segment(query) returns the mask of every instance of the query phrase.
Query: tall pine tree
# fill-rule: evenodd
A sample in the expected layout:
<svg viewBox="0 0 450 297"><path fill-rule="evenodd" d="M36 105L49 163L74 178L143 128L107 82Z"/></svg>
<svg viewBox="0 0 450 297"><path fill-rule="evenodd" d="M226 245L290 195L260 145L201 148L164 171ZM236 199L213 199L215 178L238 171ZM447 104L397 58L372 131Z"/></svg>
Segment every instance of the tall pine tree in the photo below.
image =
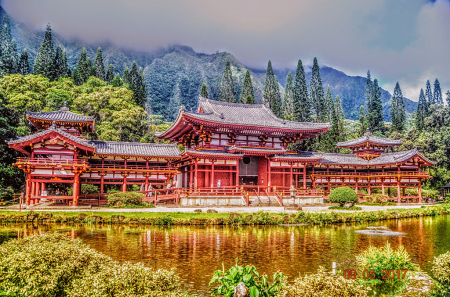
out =
<svg viewBox="0 0 450 297"><path fill-rule="evenodd" d="M64 49L62 52L62 55L60 67L59 72L60 70L60 76L63 77L70 77L70 72L68 64L67 59L66 51Z"/></svg>
<svg viewBox="0 0 450 297"><path fill-rule="evenodd" d="M95 72L95 76L100 79L105 80L105 69L103 61L102 50L100 46L97 50L97 52L94 64Z"/></svg>
<svg viewBox="0 0 450 297"><path fill-rule="evenodd" d="M111 82L111 85L114 87L119 87L123 86L123 81L118 73Z"/></svg>
<svg viewBox="0 0 450 297"><path fill-rule="evenodd" d="M364 106L362 106L360 107L359 122L359 130L358 134L359 136L363 136L366 131L368 127L366 114Z"/></svg>
<svg viewBox="0 0 450 297"><path fill-rule="evenodd" d="M392 122L391 126L391 130L394 131L402 133L404 132L405 128L406 115L404 99L400 87L399 83L397 81L394 91L393 95L391 99L391 118Z"/></svg>
<svg viewBox="0 0 450 297"><path fill-rule="evenodd" d="M82 84L88 80L91 70L91 66L89 66L87 62L87 57L86 50L83 46L82 52L81 50L80 58L78 62L77 67L78 83Z"/></svg>
<svg viewBox="0 0 450 297"><path fill-rule="evenodd" d="M322 122L326 119L325 114L325 99L323 85L320 73L320 70L316 56L313 61L310 85L310 90L311 102L314 108L315 112L317 116L317 121Z"/></svg>
<svg viewBox="0 0 450 297"><path fill-rule="evenodd" d="M106 81L107 81L109 85L114 78L114 75L113 66L111 63L108 68L108 70L106 76Z"/></svg>
<svg viewBox="0 0 450 297"><path fill-rule="evenodd" d="M292 73L290 71L287 76L285 90L282 106L282 114L284 119L293 120L294 120L294 116L293 97L293 87L294 89Z"/></svg>
<svg viewBox="0 0 450 297"><path fill-rule="evenodd" d="M251 75L249 70L247 70L244 78L242 90L240 98L240 103L246 103L248 95L249 96L251 97L251 101L254 102L254 89L252 84Z"/></svg>
<svg viewBox="0 0 450 297"><path fill-rule="evenodd" d="M80 73L78 71L77 67L74 67L72 74L72 77L74 81L74 84L79 86L79 85L83 84L82 78L80 77Z"/></svg>
<svg viewBox="0 0 450 297"><path fill-rule="evenodd" d="M236 102L236 93L233 79L232 77L231 64L229 60L227 60L225 66L220 88L219 100L221 101L230 102Z"/></svg>
<svg viewBox="0 0 450 297"><path fill-rule="evenodd" d="M93 65L92 61L90 57L88 57L86 61L86 68L88 71L88 77L86 78L86 82L89 79L89 77L94 76L95 76L95 69Z"/></svg>
<svg viewBox="0 0 450 297"><path fill-rule="evenodd" d="M124 70L122 78L123 82L124 83L130 85L131 81L130 80L129 73L129 69L126 67Z"/></svg>
<svg viewBox="0 0 450 297"><path fill-rule="evenodd" d="M281 117L281 98L279 90L277 78L274 74L271 62L269 59L266 75L265 83L264 92L263 96L265 101L264 103L268 103L271 110L277 117Z"/></svg>
<svg viewBox="0 0 450 297"><path fill-rule="evenodd" d="M34 64L33 70L33 74L38 75L40 74L52 80L55 78L55 74L54 61L55 55L50 24L48 24L45 33L43 41L40 46L37 53Z"/></svg>
<svg viewBox="0 0 450 297"><path fill-rule="evenodd" d="M442 93L439 80L436 77L434 84L434 91L433 95L434 101L436 104L444 105Z"/></svg>
<svg viewBox="0 0 450 297"><path fill-rule="evenodd" d="M369 114L368 125L369 128L372 133L377 132L384 133L384 129L383 104L381 97L381 89L378 84L378 80L374 79L372 88L371 97L372 97L370 101L371 104L368 111Z"/></svg>
<svg viewBox="0 0 450 297"><path fill-rule="evenodd" d="M422 131L424 126L424 120L427 114L426 110L426 106L427 104L423 89L421 89L419 98L418 103L416 114L415 124L418 131Z"/></svg>
<svg viewBox="0 0 450 297"><path fill-rule="evenodd" d="M55 73L55 80L56 80L61 76L62 72L61 70L63 61L63 51L61 46L58 46L55 53L54 65Z"/></svg>
<svg viewBox="0 0 450 297"><path fill-rule="evenodd" d="M299 60L296 71L293 89L293 97L294 119L300 122L305 122L310 121L311 111L311 105L309 99L306 78L304 68L301 60Z"/></svg>
<svg viewBox="0 0 450 297"><path fill-rule="evenodd" d="M366 105L368 110L369 115L370 113L372 103L372 99L373 83L371 79L371 75L369 70L367 73L367 74L365 90ZM370 119L370 114L369 117Z"/></svg>
<svg viewBox="0 0 450 297"><path fill-rule="evenodd" d="M28 54L26 49L24 49L21 54L20 60L18 66L18 73L24 75L30 74L30 68L28 58Z"/></svg>
<svg viewBox="0 0 450 297"><path fill-rule="evenodd" d="M447 97L446 100L449 107L450 105L450 91L449 89L446 93Z"/></svg>
<svg viewBox="0 0 450 297"><path fill-rule="evenodd" d="M332 114L334 107L334 101L332 95L330 86L328 84L327 89L327 94L325 100L325 106L324 121L332 121Z"/></svg>
<svg viewBox="0 0 450 297"><path fill-rule="evenodd" d="M17 73L18 63L17 48L15 40L12 39L10 26L9 19L8 15L5 14L3 18L2 26L0 34L0 53L1 51L0 60L0 74L12 74Z"/></svg>
<svg viewBox="0 0 450 297"><path fill-rule="evenodd" d="M207 87L206 83L203 83L201 88L200 97L207 98L207 100L209 96L208 94Z"/></svg>
<svg viewBox="0 0 450 297"><path fill-rule="evenodd" d="M427 80L426 85L425 98L426 96L427 101L427 105L435 104L436 102L434 100L433 94L431 89L431 85L429 80Z"/></svg>

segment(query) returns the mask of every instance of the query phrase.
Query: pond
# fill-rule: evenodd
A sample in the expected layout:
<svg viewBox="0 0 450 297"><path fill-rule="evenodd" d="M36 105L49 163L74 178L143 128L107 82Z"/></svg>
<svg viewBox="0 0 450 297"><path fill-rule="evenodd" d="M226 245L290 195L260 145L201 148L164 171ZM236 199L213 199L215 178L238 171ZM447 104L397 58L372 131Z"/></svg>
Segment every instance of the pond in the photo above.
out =
<svg viewBox="0 0 450 297"><path fill-rule="evenodd" d="M129 226L73 225L56 224L34 227L30 225L0 225L0 242L11 238L15 238L52 231L63 232L74 238L79 238L95 249L119 261L141 262L148 266L156 269L163 268L168 269L175 268L183 283L184 289L193 294L209 297L211 289L208 285L214 271L222 268L222 262L227 270L238 258L240 264L254 264L260 273L265 272L271 275L280 269L292 280L300 273L316 272L319 266L324 266L330 269L333 261L337 262L337 268L342 270L354 268L355 256L370 245L382 246L389 241L393 247L404 245L415 263L419 264L422 269L429 271L434 256L450 251L450 216L438 216L421 218L383 221L369 224L361 224L326 226L183 226L164 227L158 226L134 227ZM387 226L390 230L405 233L400 236L376 236L361 234L354 232L369 226Z"/></svg>

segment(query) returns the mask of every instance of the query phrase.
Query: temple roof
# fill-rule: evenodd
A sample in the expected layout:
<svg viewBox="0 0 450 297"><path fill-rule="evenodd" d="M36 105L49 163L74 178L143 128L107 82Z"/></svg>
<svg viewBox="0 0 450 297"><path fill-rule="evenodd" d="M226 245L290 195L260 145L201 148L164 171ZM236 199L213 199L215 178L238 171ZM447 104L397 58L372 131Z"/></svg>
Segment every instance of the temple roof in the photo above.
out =
<svg viewBox="0 0 450 297"><path fill-rule="evenodd" d="M93 122L95 121L93 116L86 116L74 113L69 111L69 108L63 106L59 111L43 112L28 112L27 110L26 117L31 118L48 121L65 122Z"/></svg>
<svg viewBox="0 0 450 297"><path fill-rule="evenodd" d="M257 147L245 147L233 146L235 145L227 147L226 146L226 150L230 152L241 152L247 155L273 155L282 153L286 153L286 149L282 148L278 149L272 148L274 149L262 147L261 148Z"/></svg>
<svg viewBox="0 0 450 297"><path fill-rule="evenodd" d="M360 158L355 155L351 154L325 153L311 152L299 152L295 155L291 154L279 155L274 156L273 158L290 160L288 159L319 159L323 160L319 163L325 164L348 165L359 165L363 166L368 165L370 166L377 165L394 164L405 161L417 155L421 157L425 161L431 164L435 164L424 156L415 148L415 149L405 151L389 153L382 153L379 157L368 160Z"/></svg>
<svg viewBox="0 0 450 297"><path fill-rule="evenodd" d="M368 131L364 134L364 135L358 138L350 140L343 142L338 142L337 145L339 147L348 147L357 146L361 144L368 143L366 142L377 144L388 146L394 146L401 145L403 141L399 140L396 140L374 136Z"/></svg>
<svg viewBox="0 0 450 297"><path fill-rule="evenodd" d="M115 155L138 156L146 156L169 157L181 157L181 152L176 144L163 144L147 143L125 142L99 141L90 141L96 148L95 153L98 155Z"/></svg>
<svg viewBox="0 0 450 297"><path fill-rule="evenodd" d="M189 155L204 156L208 156L217 157L238 159L243 158L244 154L227 153L229 152L222 150L201 150L185 149L185 150L182 155Z"/></svg>

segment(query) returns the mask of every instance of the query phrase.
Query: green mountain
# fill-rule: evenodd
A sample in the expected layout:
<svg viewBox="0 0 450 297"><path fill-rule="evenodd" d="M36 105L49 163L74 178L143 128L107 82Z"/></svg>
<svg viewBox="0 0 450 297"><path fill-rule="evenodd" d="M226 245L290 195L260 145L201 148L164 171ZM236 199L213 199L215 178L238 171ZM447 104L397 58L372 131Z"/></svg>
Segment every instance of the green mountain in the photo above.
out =
<svg viewBox="0 0 450 297"><path fill-rule="evenodd" d="M225 52L211 54L197 53L191 47L176 45L149 52L137 51L119 47L109 43L89 44L80 40L63 38L53 31L55 46L61 45L66 51L69 65L71 69L77 64L81 50L85 46L88 55L93 61L98 47L102 46L105 67L113 63L115 73L122 73L126 67L130 68L133 61L136 61L139 66L144 68L144 73L147 91L147 99L150 113L163 115L168 120L174 120L181 105L185 106L188 110L195 110L201 85L206 82L210 99L218 99L221 79L227 58L231 62L234 81L238 97L240 94L246 70L250 69L255 90L255 98L257 103L261 103L265 78L265 69L251 69L247 67L230 54ZM330 85L333 96L339 95L341 99L346 118L355 120L359 118L359 107L365 103L365 77L349 76L342 72L326 66L320 67L324 86ZM25 48L28 50L30 62L32 65L36 54L45 32L36 32L21 23L11 19L11 30L13 37L16 41L19 53ZM295 69L273 69L280 83L280 89L282 92L288 71L295 73ZM385 106L384 110L385 120L390 121L389 105L390 93L382 89L382 98ZM417 103L405 98L406 112L411 113L417 108ZM310 68L306 67L308 81L310 77ZM0 8L0 19L6 13Z"/></svg>

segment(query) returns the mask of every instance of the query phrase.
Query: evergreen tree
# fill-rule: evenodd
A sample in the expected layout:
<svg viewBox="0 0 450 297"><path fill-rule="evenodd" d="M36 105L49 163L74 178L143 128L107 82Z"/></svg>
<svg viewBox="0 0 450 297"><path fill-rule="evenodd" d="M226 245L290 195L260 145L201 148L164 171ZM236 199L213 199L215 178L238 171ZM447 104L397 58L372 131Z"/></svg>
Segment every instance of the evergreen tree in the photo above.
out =
<svg viewBox="0 0 450 297"><path fill-rule="evenodd" d="M397 81L394 91L394 93L391 99L391 119L392 121L391 130L394 131L398 132L403 133L405 129L405 124L406 116L404 99L401 91L399 83Z"/></svg>
<svg viewBox="0 0 450 297"><path fill-rule="evenodd" d="M63 53L61 46L58 46L56 50L54 62L54 65L53 65L55 73L55 80L56 80L60 77L62 73Z"/></svg>
<svg viewBox="0 0 450 297"><path fill-rule="evenodd" d="M86 67L88 75L85 81L87 81L88 80L90 76L95 76L95 71L90 57L87 57L86 63Z"/></svg>
<svg viewBox="0 0 450 297"><path fill-rule="evenodd" d="M365 89L366 105L368 109L369 114L370 113L372 96L373 84L371 77L370 71L368 71L367 74L366 85Z"/></svg>
<svg viewBox="0 0 450 297"><path fill-rule="evenodd" d="M43 41L40 46L36 56L33 69L33 73L36 75L40 74L52 80L55 78L54 60L55 56L54 48L52 38L52 34L50 25L48 23L46 30Z"/></svg>
<svg viewBox="0 0 450 297"><path fill-rule="evenodd" d="M383 104L381 97L381 89L378 84L378 80L374 78L371 94L370 107L368 111L369 118L368 119L368 127L372 133L377 132L384 133L384 129Z"/></svg>
<svg viewBox="0 0 450 297"><path fill-rule="evenodd" d="M450 91L449 89L446 93L447 97L446 100L449 107L450 105Z"/></svg>
<svg viewBox="0 0 450 297"><path fill-rule="evenodd" d="M434 101L436 104L444 105L442 93L439 80L436 77L434 84L434 91L433 95Z"/></svg>
<svg viewBox="0 0 450 297"><path fill-rule="evenodd" d="M327 89L327 94L325 100L325 106L324 121L332 121L332 114L334 107L335 104L333 99L330 86L328 84Z"/></svg>
<svg viewBox="0 0 450 297"><path fill-rule="evenodd" d="M208 93L206 83L203 83L201 89L200 96L204 98L207 98L208 100Z"/></svg>
<svg viewBox="0 0 450 297"><path fill-rule="evenodd" d="M113 66L111 63L108 68L108 70L106 76L106 81L107 81L109 85L114 78Z"/></svg>
<svg viewBox="0 0 450 297"><path fill-rule="evenodd" d="M368 127L367 121L366 119L366 115L365 111L364 106L362 106L360 107L359 124L359 136L362 136L366 131Z"/></svg>
<svg viewBox="0 0 450 297"><path fill-rule="evenodd" d="M111 85L114 87L119 87L123 86L123 81L118 73L111 82Z"/></svg>
<svg viewBox="0 0 450 297"><path fill-rule="evenodd" d="M30 74L30 70L28 58L28 54L26 49L25 48L22 52L18 66L18 73L24 75Z"/></svg>
<svg viewBox="0 0 450 297"><path fill-rule="evenodd" d="M232 76L231 65L230 61L228 60L227 59L226 63L221 83L220 89L219 100L221 101L232 102L236 102L236 93L234 84Z"/></svg>
<svg viewBox="0 0 450 297"><path fill-rule="evenodd" d="M426 110L426 106L427 104L423 89L421 89L419 98L418 105L416 113L416 122L415 120L416 127L418 131L422 131L424 126L424 120L427 114Z"/></svg>
<svg viewBox="0 0 450 297"><path fill-rule="evenodd" d="M79 72L77 68L76 66L73 70L72 77L74 81L74 84L80 86L80 85L84 83L83 82Z"/></svg>
<svg viewBox="0 0 450 297"><path fill-rule="evenodd" d="M18 62L17 51L17 46L15 40L12 39L11 34L9 19L8 15L5 15L3 18L2 26L0 34L0 54L1 52L0 61L0 74L12 74L17 73Z"/></svg>
<svg viewBox="0 0 450 297"><path fill-rule="evenodd" d="M100 46L97 50L97 52L94 64L95 72L95 76L100 79L105 80L105 69L103 61L102 52L102 50Z"/></svg>
<svg viewBox="0 0 450 297"><path fill-rule="evenodd" d="M300 59L297 66L296 72L293 89L293 98L294 120L301 122L305 122L310 121L311 109L308 93L306 78L304 68Z"/></svg>
<svg viewBox="0 0 450 297"><path fill-rule="evenodd" d="M266 75L265 85L263 97L265 101L264 103L268 103L271 110L277 117L281 117L281 98L279 90L277 78L274 74L271 62L269 59Z"/></svg>
<svg viewBox="0 0 450 297"><path fill-rule="evenodd" d="M252 95L248 95L246 99L245 104L254 104L254 99L250 96Z"/></svg>
<svg viewBox="0 0 450 297"><path fill-rule="evenodd" d="M249 96L251 96L252 100L250 101L254 102L254 89L252 83L250 72L251 71L247 70L244 78L241 96L240 97L240 103L246 103L248 95Z"/></svg>
<svg viewBox="0 0 450 297"><path fill-rule="evenodd" d="M284 119L293 120L294 120L294 116L293 95L293 87L294 89L292 73L290 71L287 76L285 90L282 106L282 114Z"/></svg>
<svg viewBox="0 0 450 297"><path fill-rule="evenodd" d="M147 94L145 84L143 69L141 66L139 69L138 76L135 83L135 100L138 105L144 108L147 101Z"/></svg>
<svg viewBox="0 0 450 297"><path fill-rule="evenodd" d="M124 83L129 85L130 84L129 75L129 69L126 67L124 70L122 78L123 82Z"/></svg>
<svg viewBox="0 0 450 297"><path fill-rule="evenodd" d="M427 105L435 104L433 94L431 89L431 85L429 80L427 80L426 85L425 98L426 96L427 101Z"/></svg>
<svg viewBox="0 0 450 297"><path fill-rule="evenodd" d="M313 61L313 65L312 69L310 85L310 91L311 101L317 116L317 120L320 122L324 121L325 117L325 99L323 86L318 63L316 56Z"/></svg>
<svg viewBox="0 0 450 297"><path fill-rule="evenodd" d="M67 59L66 51L64 49L62 52L62 55L60 67L60 76L63 77L70 77L70 71L68 66Z"/></svg>
<svg viewBox="0 0 450 297"><path fill-rule="evenodd" d="M92 66L87 64L87 58L86 49L83 47L82 51L80 55L80 58L77 65L77 73L80 84L82 84L88 80Z"/></svg>

